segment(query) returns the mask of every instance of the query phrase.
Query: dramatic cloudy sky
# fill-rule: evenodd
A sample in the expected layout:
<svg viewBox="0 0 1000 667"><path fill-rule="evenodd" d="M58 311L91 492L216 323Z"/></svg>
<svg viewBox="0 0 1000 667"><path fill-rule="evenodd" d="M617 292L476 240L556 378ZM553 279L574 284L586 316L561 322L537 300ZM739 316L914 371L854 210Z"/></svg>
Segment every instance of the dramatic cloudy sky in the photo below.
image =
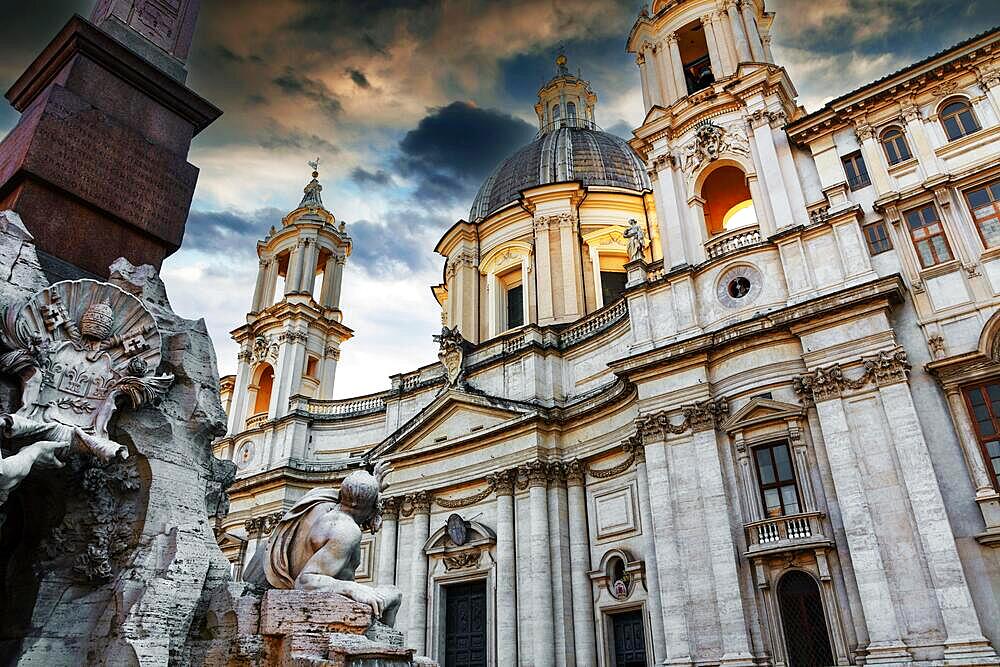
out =
<svg viewBox="0 0 1000 667"><path fill-rule="evenodd" d="M554 73L552 61L560 43L598 92L598 122L607 129L627 137L642 115L637 68L624 51L624 40L641 5L640 0L204 0L189 66L189 85L224 110L224 116L195 140L189 159L202 170L182 249L162 269L176 310L187 316L204 316L218 348L221 372L234 372L236 349L227 332L242 321L250 300L256 268L255 241L297 204L308 176L307 159L320 155L325 204L347 224L354 241L342 298L345 321L357 334L343 348L336 395L346 396L387 388L389 376L436 360L431 336L439 326L439 312L428 287L441 279L441 259L431 251L441 232L466 213L479 184L497 161L533 136L535 90ZM768 8L777 12L773 41L775 57L789 69L806 109L813 110L825 100L1000 23L1000 1L991 0L769 0ZM0 0L0 84L4 91L72 12L88 15L94 0ZM0 110L0 136L16 123L17 115L4 105Z"/></svg>

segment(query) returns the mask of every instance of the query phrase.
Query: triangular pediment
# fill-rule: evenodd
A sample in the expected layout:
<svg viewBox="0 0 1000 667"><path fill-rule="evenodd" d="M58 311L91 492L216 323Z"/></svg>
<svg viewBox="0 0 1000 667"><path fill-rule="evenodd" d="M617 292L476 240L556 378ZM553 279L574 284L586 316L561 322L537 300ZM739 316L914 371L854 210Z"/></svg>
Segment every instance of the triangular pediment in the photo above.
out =
<svg viewBox="0 0 1000 667"><path fill-rule="evenodd" d="M500 398L453 389L444 392L377 447L374 454L381 455L435 448L486 432L502 424L518 420L533 413L530 406Z"/></svg>
<svg viewBox="0 0 1000 667"><path fill-rule="evenodd" d="M802 406L783 402L763 397L755 397L726 420L723 424L723 430L731 432L776 421L783 421L800 418L803 414Z"/></svg>

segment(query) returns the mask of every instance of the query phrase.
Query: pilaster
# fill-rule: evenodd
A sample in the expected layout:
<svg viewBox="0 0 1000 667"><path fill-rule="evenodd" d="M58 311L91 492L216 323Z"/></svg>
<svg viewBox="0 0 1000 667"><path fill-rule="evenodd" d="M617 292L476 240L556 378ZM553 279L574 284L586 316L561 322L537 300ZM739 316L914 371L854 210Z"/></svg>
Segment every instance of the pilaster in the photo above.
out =
<svg viewBox="0 0 1000 667"><path fill-rule="evenodd" d="M551 255L549 239L549 230L550 218L541 216L534 219L535 253L537 290L536 299L538 311L538 325L543 326L554 323L552 279L550 264L551 260ZM496 302L496 292L494 291L490 298ZM496 282L495 278L490 285L496 290ZM527 290L524 290L524 299L528 298ZM499 332L495 329L491 329L493 335ZM527 286L526 276L524 282Z"/></svg>
<svg viewBox="0 0 1000 667"><path fill-rule="evenodd" d="M670 69L674 79L674 84L678 99L687 96L687 85L683 69L683 64L679 48L677 33L670 33L666 39L669 51L669 59Z"/></svg>
<svg viewBox="0 0 1000 667"><path fill-rule="evenodd" d="M661 603L659 570L657 560L653 524L650 489L645 457L645 451L640 438L636 438L628 442L628 447L635 456L635 466L639 505L639 513L642 530L642 543L647 589L650 593L646 601L649 609L653 651L653 661L656 665L666 657L666 643L663 622L663 608Z"/></svg>
<svg viewBox="0 0 1000 667"><path fill-rule="evenodd" d="M400 500L394 497L382 498L382 526L378 533L378 564L376 580L377 585L395 585L398 516Z"/></svg>
<svg viewBox="0 0 1000 667"><path fill-rule="evenodd" d="M427 592L428 560L423 548L429 537L429 513L431 498L427 492L421 491L405 498L413 507L412 556L410 586L407 592L410 598L411 623L409 627L408 646L414 648L417 655L426 655L427 606L428 598Z"/></svg>
<svg viewBox="0 0 1000 667"><path fill-rule="evenodd" d="M545 464L539 460L525 465L522 472L528 477L531 530L530 550L532 562L534 593L532 599L533 643L533 665L540 667L551 667L555 665L555 634L553 614L552 579L552 569L549 546L548 506L546 489L547 481L547 472Z"/></svg>
<svg viewBox="0 0 1000 667"><path fill-rule="evenodd" d="M497 643L497 667L517 667L518 661L517 649L518 645L517 632L514 505L513 498L515 475L513 471L502 471L492 476L490 481L496 492L496 608L502 612L496 615Z"/></svg>
<svg viewBox="0 0 1000 667"><path fill-rule="evenodd" d="M585 489L585 472L583 464L577 459L567 463L566 471L569 518L569 531L572 580L573 621L576 655L576 664L580 666L597 664L596 651L596 637L593 608L592 585L587 575L592 569Z"/></svg>

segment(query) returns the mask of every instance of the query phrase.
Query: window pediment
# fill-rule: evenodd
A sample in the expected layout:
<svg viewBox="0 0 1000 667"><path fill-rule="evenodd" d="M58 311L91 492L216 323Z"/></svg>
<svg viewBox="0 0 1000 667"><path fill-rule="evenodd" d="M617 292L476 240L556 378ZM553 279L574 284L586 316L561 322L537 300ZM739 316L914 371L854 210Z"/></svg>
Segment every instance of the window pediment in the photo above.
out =
<svg viewBox="0 0 1000 667"><path fill-rule="evenodd" d="M740 409L729 417L722 425L723 430L730 434L751 428L755 428L772 424L784 424L790 421L795 421L803 418L804 414L802 406L783 402L761 397L755 397Z"/></svg>
<svg viewBox="0 0 1000 667"><path fill-rule="evenodd" d="M520 265L525 258L530 258L532 253L531 245L521 241L515 241L506 243L487 253L480 263L480 270L483 275L497 274L509 268Z"/></svg>

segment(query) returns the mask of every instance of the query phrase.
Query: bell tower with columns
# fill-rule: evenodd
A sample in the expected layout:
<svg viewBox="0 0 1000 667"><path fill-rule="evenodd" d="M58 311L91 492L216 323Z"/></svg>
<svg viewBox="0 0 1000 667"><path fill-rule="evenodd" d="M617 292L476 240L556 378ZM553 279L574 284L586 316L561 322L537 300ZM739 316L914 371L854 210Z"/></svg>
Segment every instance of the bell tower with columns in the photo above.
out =
<svg viewBox="0 0 1000 667"><path fill-rule="evenodd" d="M338 222L322 202L317 160L308 164L314 169L298 207L283 217L280 228L272 227L267 236L257 244L259 269L247 323L232 332L233 339L240 345L239 362L229 417L229 434L255 428L286 415L289 410L289 399L296 396L322 400L332 397L341 344L354 333L342 323L340 300L345 263L351 251L351 241L342 222Z"/></svg>

